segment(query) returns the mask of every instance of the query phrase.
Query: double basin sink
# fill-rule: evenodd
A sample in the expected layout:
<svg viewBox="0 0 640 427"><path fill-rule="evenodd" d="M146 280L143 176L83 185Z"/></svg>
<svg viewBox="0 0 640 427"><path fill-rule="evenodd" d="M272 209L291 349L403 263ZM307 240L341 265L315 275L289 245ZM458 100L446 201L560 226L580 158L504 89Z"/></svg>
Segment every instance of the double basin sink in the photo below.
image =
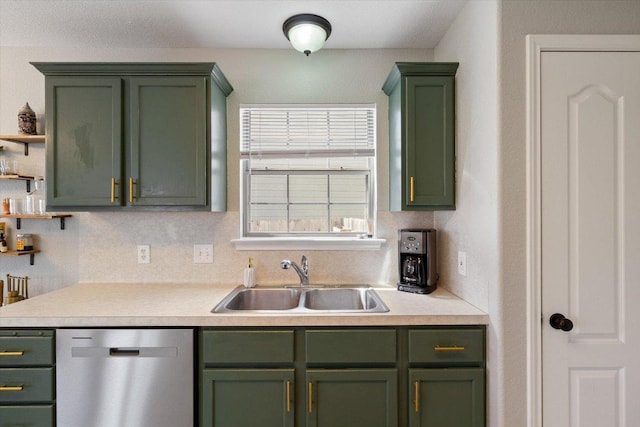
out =
<svg viewBox="0 0 640 427"><path fill-rule="evenodd" d="M211 311L215 313L244 312L275 313L310 313L327 312L350 313L379 313L390 311L371 286L346 286L270 287L246 288L239 286L228 295Z"/></svg>

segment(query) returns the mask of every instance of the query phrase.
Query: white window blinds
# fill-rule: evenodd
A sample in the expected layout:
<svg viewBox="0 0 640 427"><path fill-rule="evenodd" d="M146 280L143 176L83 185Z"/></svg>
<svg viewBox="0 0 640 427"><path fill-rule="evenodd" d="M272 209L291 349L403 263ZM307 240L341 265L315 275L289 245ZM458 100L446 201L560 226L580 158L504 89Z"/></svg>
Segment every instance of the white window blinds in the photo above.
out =
<svg viewBox="0 0 640 427"><path fill-rule="evenodd" d="M295 107L263 106L257 107L247 106L241 107L241 158L314 157L370 157L375 155L375 106L358 106L313 106Z"/></svg>

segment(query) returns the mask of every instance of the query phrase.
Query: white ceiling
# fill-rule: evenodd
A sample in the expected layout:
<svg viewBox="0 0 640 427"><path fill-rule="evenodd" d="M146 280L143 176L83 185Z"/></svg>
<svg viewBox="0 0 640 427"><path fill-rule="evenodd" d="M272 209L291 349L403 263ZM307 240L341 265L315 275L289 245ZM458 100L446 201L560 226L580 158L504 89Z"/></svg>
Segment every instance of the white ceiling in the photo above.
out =
<svg viewBox="0 0 640 427"><path fill-rule="evenodd" d="M331 22L333 30L325 48L433 48L438 42L468 0L196 0L0 0L0 46L110 47L153 48L288 48L289 44L282 32L282 24L289 16L299 13L311 13L321 15Z"/></svg>

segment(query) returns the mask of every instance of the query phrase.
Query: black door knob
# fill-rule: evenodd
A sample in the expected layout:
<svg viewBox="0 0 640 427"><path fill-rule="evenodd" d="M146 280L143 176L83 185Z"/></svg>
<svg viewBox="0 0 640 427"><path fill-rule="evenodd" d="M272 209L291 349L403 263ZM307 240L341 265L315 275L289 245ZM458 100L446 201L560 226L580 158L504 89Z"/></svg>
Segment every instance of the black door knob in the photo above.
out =
<svg viewBox="0 0 640 427"><path fill-rule="evenodd" d="M555 329L559 329L567 332L573 330L573 322L560 313L556 313L551 316L549 321L551 326Z"/></svg>

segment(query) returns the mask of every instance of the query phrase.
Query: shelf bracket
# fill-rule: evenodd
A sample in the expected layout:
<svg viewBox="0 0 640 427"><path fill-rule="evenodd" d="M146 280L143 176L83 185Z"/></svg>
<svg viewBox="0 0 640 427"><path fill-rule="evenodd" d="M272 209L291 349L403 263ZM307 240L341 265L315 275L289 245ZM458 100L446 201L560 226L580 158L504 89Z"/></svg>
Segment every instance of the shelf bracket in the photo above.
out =
<svg viewBox="0 0 640 427"><path fill-rule="evenodd" d="M31 183L29 179L27 179L26 181L25 179L26 185L26 192L29 193L31 192L30 188L31 188L30 182Z"/></svg>
<svg viewBox="0 0 640 427"><path fill-rule="evenodd" d="M34 264L35 253L34 255L33 253L29 255L30 257L30 265L33 266Z"/></svg>
<svg viewBox="0 0 640 427"><path fill-rule="evenodd" d="M65 230L65 219L66 218L62 217L60 219L60 228L61 230Z"/></svg>
<svg viewBox="0 0 640 427"><path fill-rule="evenodd" d="M24 145L24 155L27 156L29 155L29 144L27 143L23 143Z"/></svg>
<svg viewBox="0 0 640 427"><path fill-rule="evenodd" d="M21 218L16 218L16 227L18 230L21 229Z"/></svg>

